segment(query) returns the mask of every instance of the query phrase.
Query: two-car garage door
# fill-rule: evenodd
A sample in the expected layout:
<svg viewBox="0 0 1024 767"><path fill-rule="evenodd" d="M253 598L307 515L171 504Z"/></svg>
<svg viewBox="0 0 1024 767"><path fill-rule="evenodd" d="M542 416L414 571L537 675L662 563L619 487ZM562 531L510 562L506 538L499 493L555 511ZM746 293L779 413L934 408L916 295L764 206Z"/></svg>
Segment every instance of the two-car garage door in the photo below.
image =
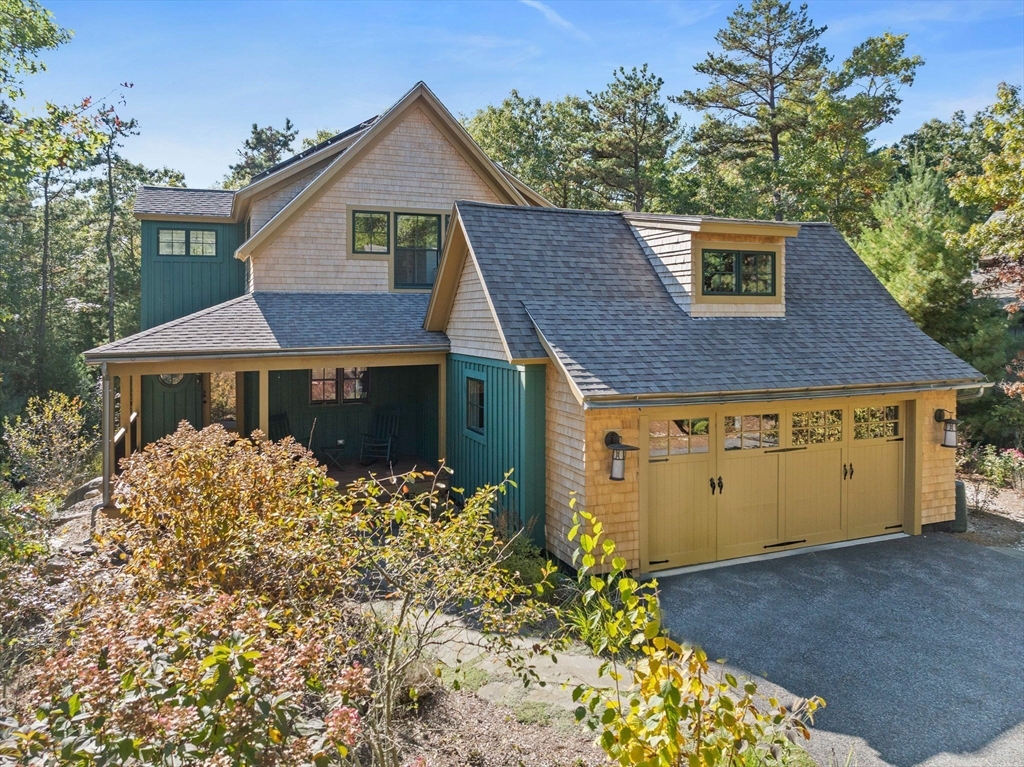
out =
<svg viewBox="0 0 1024 767"><path fill-rule="evenodd" d="M893 402L836 405L828 402L802 402L784 406L768 405L683 411L662 416L654 414L641 418L642 449L648 465L644 481L647 529L646 570L655 570L901 531L904 501L904 404Z"/></svg>

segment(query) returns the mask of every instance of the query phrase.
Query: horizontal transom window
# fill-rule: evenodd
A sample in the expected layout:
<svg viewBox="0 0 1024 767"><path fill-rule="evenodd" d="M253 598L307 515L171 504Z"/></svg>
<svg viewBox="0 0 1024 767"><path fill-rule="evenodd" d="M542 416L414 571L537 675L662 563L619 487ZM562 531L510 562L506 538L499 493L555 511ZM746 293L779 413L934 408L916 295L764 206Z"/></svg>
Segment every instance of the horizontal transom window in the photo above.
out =
<svg viewBox="0 0 1024 767"><path fill-rule="evenodd" d="M211 257L216 256L217 234L215 230L158 229L158 255L165 256L198 256Z"/></svg>
<svg viewBox="0 0 1024 767"><path fill-rule="evenodd" d="M764 252L717 249L707 249L702 251L702 292L706 295L761 296L774 296L776 292L776 254L772 252Z"/></svg>

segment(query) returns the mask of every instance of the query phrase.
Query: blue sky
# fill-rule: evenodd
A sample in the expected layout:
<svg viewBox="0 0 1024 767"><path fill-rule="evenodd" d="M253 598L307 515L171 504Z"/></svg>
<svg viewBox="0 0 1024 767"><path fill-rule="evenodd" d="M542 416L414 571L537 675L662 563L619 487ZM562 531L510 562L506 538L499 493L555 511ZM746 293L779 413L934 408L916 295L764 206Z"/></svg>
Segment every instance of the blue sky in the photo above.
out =
<svg viewBox="0 0 1024 767"><path fill-rule="evenodd" d="M603 88L615 67L647 64L666 81L665 93L674 94L703 83L691 67L715 46L713 38L737 2L566 2L529 0L498 2L103 2L43 0L61 24L75 31L73 42L46 57L49 71L30 80L30 104L102 96L123 81L133 82L126 113L139 119L141 135L130 139L126 155L150 166L167 165L185 172L188 186L207 186L221 178L252 123L281 125L289 116L305 136L322 127L343 129L383 110L422 78L457 116L502 99L512 88L547 99ZM838 61L866 37L887 31L909 34L908 50L927 60L896 121L876 131L876 141L888 143L933 117L948 118L957 108L972 112L992 102L999 81L1024 82L1024 0L853 2L809 0L809 13L816 23L829 25L823 41Z"/></svg>

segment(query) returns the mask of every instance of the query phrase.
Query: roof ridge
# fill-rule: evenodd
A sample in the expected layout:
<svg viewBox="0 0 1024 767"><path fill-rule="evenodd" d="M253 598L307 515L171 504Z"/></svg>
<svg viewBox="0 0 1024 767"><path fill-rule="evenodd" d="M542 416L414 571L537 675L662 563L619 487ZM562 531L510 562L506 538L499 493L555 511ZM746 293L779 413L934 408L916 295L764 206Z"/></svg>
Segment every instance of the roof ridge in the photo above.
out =
<svg viewBox="0 0 1024 767"><path fill-rule="evenodd" d="M235 194L237 190L224 189L220 188L204 188L166 185L146 184L140 184L140 188L148 189L161 190L186 191L191 192L217 192L222 193Z"/></svg>
<svg viewBox="0 0 1024 767"><path fill-rule="evenodd" d="M327 148L337 142L371 126L381 116L378 114L332 136L283 160L253 176L247 185L266 178L296 162L312 155L323 149Z"/></svg>
<svg viewBox="0 0 1024 767"><path fill-rule="evenodd" d="M606 210L595 210L553 207L547 207L483 202L470 200L457 200L455 204L459 206L465 205L475 207L497 208L549 213L576 214L611 216L620 217L624 211Z"/></svg>

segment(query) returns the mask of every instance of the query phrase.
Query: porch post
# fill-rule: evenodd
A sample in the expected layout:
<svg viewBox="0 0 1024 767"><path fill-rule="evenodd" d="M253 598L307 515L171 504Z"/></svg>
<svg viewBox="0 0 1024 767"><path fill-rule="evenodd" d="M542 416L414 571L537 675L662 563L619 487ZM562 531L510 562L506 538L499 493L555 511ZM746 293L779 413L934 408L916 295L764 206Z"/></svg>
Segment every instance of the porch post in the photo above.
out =
<svg viewBox="0 0 1024 767"><path fill-rule="evenodd" d="M135 435L135 444L140 451L143 446L142 441L142 375L131 375L132 408L132 412L136 414L136 419L134 427Z"/></svg>
<svg viewBox="0 0 1024 767"><path fill-rule="evenodd" d="M202 373L199 377L201 389L202 403L202 423L203 429L211 424L211 412L212 408L211 397L212 393L211 388L211 373Z"/></svg>
<svg viewBox="0 0 1024 767"><path fill-rule="evenodd" d="M259 423L257 428L261 429L269 440L269 372L267 368L259 369Z"/></svg>
<svg viewBox="0 0 1024 767"><path fill-rule="evenodd" d="M101 434L102 446L102 498L104 506L109 506L111 502L111 474L113 467L113 402L112 379L108 370L108 365L104 361L101 365L102 407L102 430Z"/></svg>
<svg viewBox="0 0 1024 767"><path fill-rule="evenodd" d="M438 435L438 458L440 462L446 459L446 432L447 428L446 405L447 400L446 393L447 386L446 373L446 360L438 364Z"/></svg>
<svg viewBox="0 0 1024 767"><path fill-rule="evenodd" d="M236 426L237 432L240 437L247 436L248 432L246 429L245 418L245 402L244 371L236 371L235 376L235 396Z"/></svg>

